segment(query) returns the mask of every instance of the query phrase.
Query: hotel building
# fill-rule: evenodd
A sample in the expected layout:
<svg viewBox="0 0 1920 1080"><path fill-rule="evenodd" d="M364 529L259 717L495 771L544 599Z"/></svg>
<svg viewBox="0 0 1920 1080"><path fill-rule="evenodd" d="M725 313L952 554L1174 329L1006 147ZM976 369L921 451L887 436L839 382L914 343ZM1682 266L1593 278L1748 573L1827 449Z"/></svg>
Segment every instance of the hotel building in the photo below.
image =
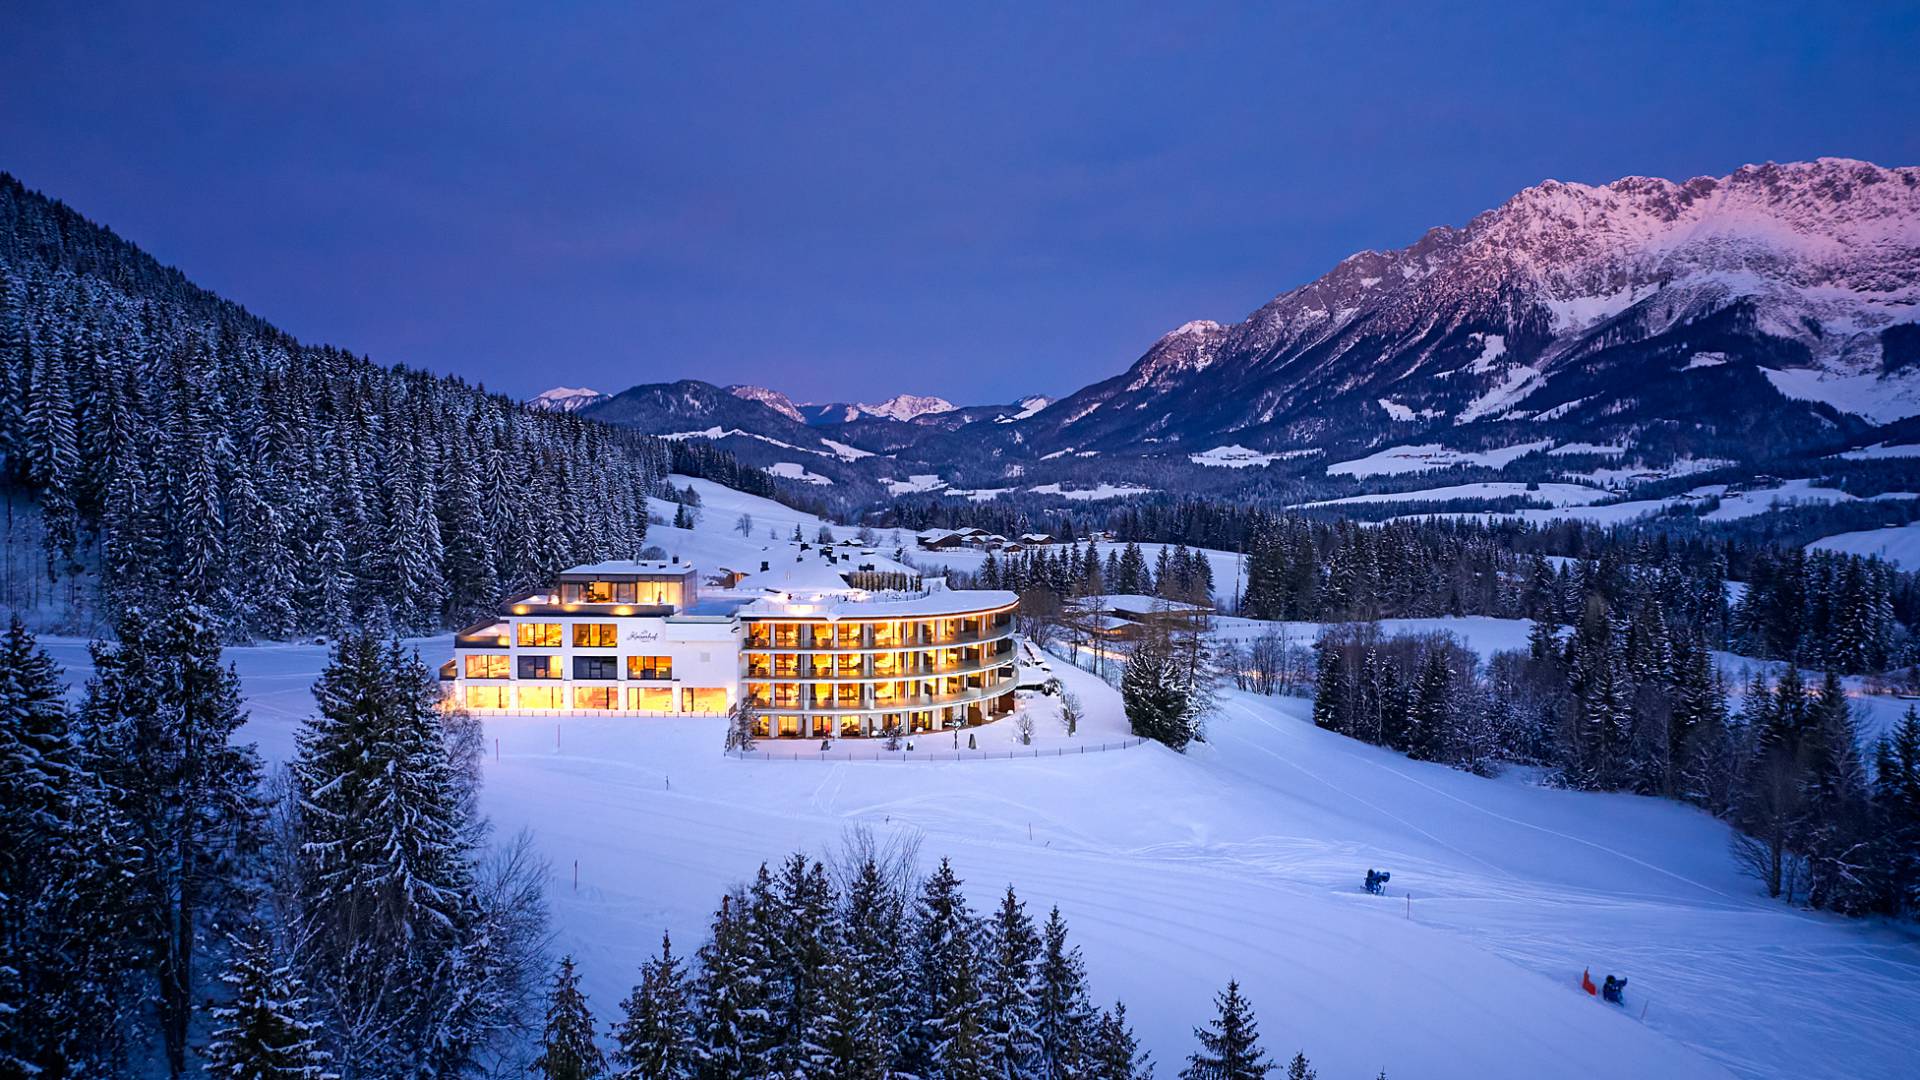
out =
<svg viewBox="0 0 1920 1080"><path fill-rule="evenodd" d="M456 634L454 659L441 669L450 701L482 714L649 716L726 714L743 697L754 703L762 736L876 736L895 726L904 734L977 724L1012 711L1017 674L1013 637L1015 594L1002 591L945 589L943 580L911 578L905 591L873 592L847 584L874 575L826 552L801 551L793 565L737 576L730 588L701 587L694 566L676 561L619 561L577 566L562 572L552 588L514 598L500 617Z"/></svg>

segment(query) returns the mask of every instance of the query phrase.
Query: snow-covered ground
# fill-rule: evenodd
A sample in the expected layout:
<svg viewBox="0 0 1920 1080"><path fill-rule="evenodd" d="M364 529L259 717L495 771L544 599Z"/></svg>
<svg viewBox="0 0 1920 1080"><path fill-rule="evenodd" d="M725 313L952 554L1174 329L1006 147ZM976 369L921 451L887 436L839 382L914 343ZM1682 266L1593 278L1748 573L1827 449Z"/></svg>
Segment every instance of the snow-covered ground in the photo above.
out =
<svg viewBox="0 0 1920 1080"><path fill-rule="evenodd" d="M1329 475L1351 475L1357 478L1417 472L1463 465L1472 465L1498 469L1524 454L1553 446L1552 440L1539 440L1486 451L1465 451L1434 444L1405 445L1386 448L1361 458L1330 464L1326 470Z"/></svg>
<svg viewBox="0 0 1920 1080"><path fill-rule="evenodd" d="M490 719L483 805L502 834L528 827L551 863L557 949L580 957L588 999L604 1022L665 929L690 953L722 888L794 848L827 854L852 824L919 839L924 858L952 856L978 908L1012 881L1033 910L1059 904L1086 956L1097 994L1125 999L1143 1040L1170 1075L1191 1047L1190 1026L1207 1017L1211 993L1236 976L1257 1005L1267 1047L1281 1057L1303 1047L1324 1075L1444 1078L1910 1076L1920 996L1920 948L1909 931L1793 910L1762 898L1731 864L1723 824L1669 801L1548 790L1427 765L1312 728L1306 701L1228 694L1208 744L1183 757L1156 746L1054 758L968 762L735 761L721 757L721 720ZM233 648L252 716L244 732L271 760L285 759L325 655L317 646ZM1088 738L1120 726L1118 697L1090 675L1053 663L1089 709ZM1576 989L1582 968L1630 976L1627 1009L1604 1006ZM76 681L87 675L84 646L67 640L51 644ZM1389 897L1365 896L1358 880L1369 866L1393 871ZM430 658L446 655L445 637L420 643ZM1505 639L1521 625L1479 628Z"/></svg>
<svg viewBox="0 0 1920 1080"><path fill-rule="evenodd" d="M1087 754L997 760L1018 742L1010 719L975 730L978 759L955 763L949 735L917 741L915 753L885 754L881 742L821 755L817 743L787 743L779 761L725 759L720 719L489 718L483 803L501 835L528 828L551 864L556 947L580 958L588 998L604 1023L665 929L690 954L722 889L795 848L828 854L851 825L918 839L925 859L951 856L981 909L1010 881L1034 909L1063 908L1103 1001L1121 997L1165 1076L1177 1070L1223 981L1238 977L1258 1007L1266 1044L1278 1057L1305 1048L1325 1077L1526 1078L1563 1074L1632 1077L1910 1076L1920 996L1920 948L1911 929L1802 912L1768 901L1731 864L1724 824L1671 801L1550 790L1428 765L1312 728L1308 702L1227 693L1207 744L1182 757L1152 744ZM648 540L699 564L746 562L785 545L795 525L811 540L819 519L706 482L675 478L700 490L705 511L694 530L654 527ZM309 645L232 648L251 718L243 734L274 762L289 756L326 649ZM1092 675L1041 655L1087 707L1081 735L1066 738L1053 699L1024 694L1040 751L1118 744L1127 729L1117 695ZM1526 621L1473 618L1389 621L1386 631L1449 630L1480 653L1525 646ZM1631 977L1626 1010L1599 1004L1576 988L1582 968ZM76 684L90 674L84 642L48 641ZM1392 870L1391 896L1370 898L1359 887L1368 866ZM1262 634L1274 625L1223 617L1215 631L1228 639ZM1221 594L1232 593L1237 557L1209 552ZM979 561L969 553L914 553L922 565ZM417 643L431 662L451 654L444 635ZM1311 643L1316 624L1284 624L1298 643ZM731 531L740 513L754 516L752 536Z"/></svg>
<svg viewBox="0 0 1920 1080"><path fill-rule="evenodd" d="M1407 502L1441 502L1519 497L1546 503L1552 506L1584 506L1611 497L1612 493L1594 487L1562 483L1541 483L1531 486L1517 482L1483 482L1423 489L1404 492L1364 494L1306 503L1306 507L1317 507Z"/></svg>
<svg viewBox="0 0 1920 1080"><path fill-rule="evenodd" d="M1875 556L1904 570L1920 570L1920 522L1906 525L1843 533L1821 538L1808 545L1809 549L1838 552L1847 554Z"/></svg>

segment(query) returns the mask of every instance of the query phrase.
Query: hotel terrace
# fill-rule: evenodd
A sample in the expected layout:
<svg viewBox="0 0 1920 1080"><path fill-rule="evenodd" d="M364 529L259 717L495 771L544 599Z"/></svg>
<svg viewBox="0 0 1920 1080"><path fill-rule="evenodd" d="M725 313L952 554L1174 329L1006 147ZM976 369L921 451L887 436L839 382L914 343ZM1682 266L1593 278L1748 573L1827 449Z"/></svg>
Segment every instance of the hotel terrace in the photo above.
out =
<svg viewBox="0 0 1920 1080"><path fill-rule="evenodd" d="M574 567L560 573L552 589L515 597L500 618L461 631L441 677L451 702L482 714L635 716L723 715L744 697L754 704L761 736L877 736L896 726L903 734L973 725L1012 711L1018 667L1012 641L1016 596L1000 590L947 590L943 579L924 579L897 563L878 568L804 546L792 563L763 561L759 573L724 575L731 587L701 586L694 566L671 561L616 561ZM879 577L909 585L897 591L870 591L848 584Z"/></svg>

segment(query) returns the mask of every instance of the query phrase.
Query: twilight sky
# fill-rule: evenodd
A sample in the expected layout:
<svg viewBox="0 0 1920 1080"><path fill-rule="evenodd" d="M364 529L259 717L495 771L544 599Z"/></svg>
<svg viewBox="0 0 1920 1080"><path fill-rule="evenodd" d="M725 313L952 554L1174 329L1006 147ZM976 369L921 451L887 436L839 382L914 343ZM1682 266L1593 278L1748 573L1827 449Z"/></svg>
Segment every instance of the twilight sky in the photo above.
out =
<svg viewBox="0 0 1920 1080"><path fill-rule="evenodd" d="M1746 162L1849 155L1889 165L1920 164L1920 4L1520 4L1378 5L1358 15L1339 5L645 4L459 5L395 15L387 5L130 5L6 0L0 19L0 165L298 336L467 377L519 396L561 383L607 389L686 377L777 386L800 400L875 400L903 390L983 403L1069 390L1124 369L1164 331L1195 317L1232 321L1359 249L1405 246L1434 224L1459 223L1545 177L1601 183L1625 174L1721 175Z"/></svg>

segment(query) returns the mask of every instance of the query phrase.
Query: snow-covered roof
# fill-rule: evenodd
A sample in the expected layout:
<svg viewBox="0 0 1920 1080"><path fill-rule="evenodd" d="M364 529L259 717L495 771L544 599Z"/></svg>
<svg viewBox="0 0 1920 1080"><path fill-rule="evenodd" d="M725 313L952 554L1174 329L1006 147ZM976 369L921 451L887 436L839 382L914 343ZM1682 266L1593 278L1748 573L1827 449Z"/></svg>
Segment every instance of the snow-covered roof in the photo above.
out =
<svg viewBox="0 0 1920 1080"><path fill-rule="evenodd" d="M1142 594L1106 594L1090 596L1075 601L1076 605L1088 610L1134 614L1172 613L1194 613L1206 610L1198 605Z"/></svg>
<svg viewBox="0 0 1920 1080"><path fill-rule="evenodd" d="M645 575L650 574L679 576L693 571L694 565L690 562L675 562L668 560L608 560L602 562L583 564L566 569L560 572L564 576L621 575Z"/></svg>
<svg viewBox="0 0 1920 1080"><path fill-rule="evenodd" d="M776 555L769 560L768 570L749 572L735 584L735 592L831 592L849 590L848 585L843 575L853 570L855 566L845 561L830 564L816 554L807 551L796 558Z"/></svg>
<svg viewBox="0 0 1920 1080"><path fill-rule="evenodd" d="M964 614L1007 607L1017 603L1017 594L1004 590L959 590L935 589L912 597L848 592L837 594L809 596L796 594L789 598L767 597L741 609L740 616L747 618L861 619L922 617Z"/></svg>

